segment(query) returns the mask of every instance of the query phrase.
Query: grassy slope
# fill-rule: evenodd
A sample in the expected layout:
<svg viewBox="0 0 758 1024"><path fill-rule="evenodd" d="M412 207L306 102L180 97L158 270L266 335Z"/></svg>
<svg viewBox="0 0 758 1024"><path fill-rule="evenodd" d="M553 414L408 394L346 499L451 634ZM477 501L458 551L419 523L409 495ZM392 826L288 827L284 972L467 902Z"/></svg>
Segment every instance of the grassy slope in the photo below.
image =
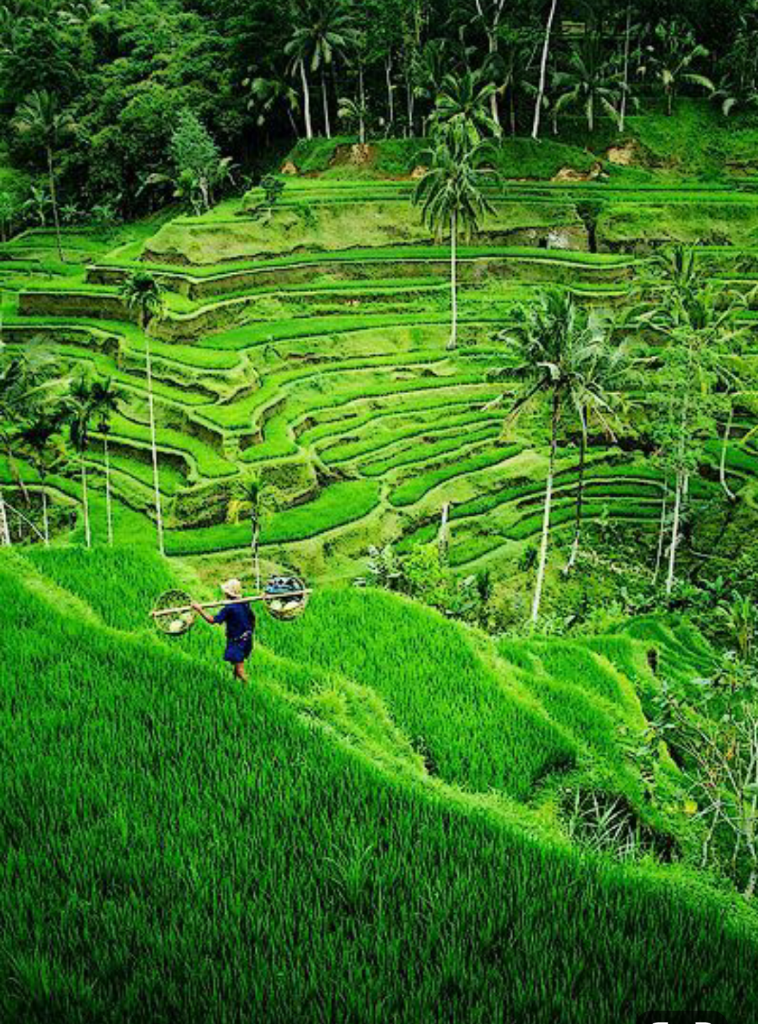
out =
<svg viewBox="0 0 758 1024"><path fill-rule="evenodd" d="M212 638L199 630L175 647L144 633L144 614L153 594L171 582L163 564L132 552L37 551L32 561L5 555L0 566L0 626L13 651L0 665L2 853L7 869L0 904L0 1016L10 1022L203 1020L491 1021L501 1019L629 1024L651 1007L708 1008L731 1016L756 999L756 925L751 917L679 868L629 867L579 855L555 834L543 815L486 786L501 784L481 756L523 783L523 765L590 732L602 732L605 754L613 747L613 721L596 701L618 679L576 648L564 655L528 645L501 652L502 663L467 632L429 612L387 596L327 592L316 597L306 617L292 626L262 623L264 646L253 659L254 690L235 688L214 664ZM541 702L539 690L568 666L578 669L571 714ZM428 777L410 742L421 729L438 776ZM529 674L517 668L539 659L546 675L530 693ZM635 663L631 641L616 638L618 660ZM630 724L640 715L633 698L615 709Z"/></svg>

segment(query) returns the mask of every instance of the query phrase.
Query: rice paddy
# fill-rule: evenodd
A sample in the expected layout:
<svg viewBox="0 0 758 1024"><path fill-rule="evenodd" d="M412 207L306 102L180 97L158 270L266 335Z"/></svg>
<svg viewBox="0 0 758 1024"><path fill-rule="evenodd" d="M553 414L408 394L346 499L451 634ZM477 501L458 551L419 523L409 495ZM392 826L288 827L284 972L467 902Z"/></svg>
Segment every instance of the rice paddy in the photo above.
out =
<svg viewBox="0 0 758 1024"><path fill-rule="evenodd" d="M279 212L266 225L244 215L259 199L255 193L198 217L179 216L148 232L113 239L112 252L82 231L65 235L69 263L55 263L52 233L32 230L4 245L4 338L12 346L42 335L65 371L110 374L127 396L113 426L113 491L120 513L152 519L144 366L145 338L123 309L118 290L134 268L147 266L167 289L167 314L152 329L153 377L169 552L177 556L244 549L247 534L230 513L237 491L253 476L271 489L262 543L274 564L283 554L318 572L327 546L361 572L361 556L377 539L406 549L430 534L428 522L449 501L452 507L451 562L461 569L531 540L538 528L538 516L528 511L529 493L538 493L547 463L533 432L501 438L501 413L481 411L502 390L487 379L499 356L498 331L514 304L528 300L549 282L598 307L622 300L638 273L648 242L645 230L628 238L628 210L661 224L661 210L682 222L683 205L700 211L703 243L717 207L732 210L740 225L754 215L755 194L724 183L631 184L621 177L602 183L505 182L496 194L496 212L473 242L459 251L461 348L445 352L449 316L448 251L424 236L405 181L339 179L327 176L288 180ZM653 526L661 493L644 456L625 456L623 480L605 472L600 460L590 468L588 515ZM751 251L737 231L730 246L703 245L701 258L714 275L733 273L735 252ZM738 439L731 444L726 465L736 487L755 476L749 438L743 448ZM603 206L593 253L576 206L589 198ZM96 503L105 485L96 440L88 460ZM521 452L529 452L529 484L504 485ZM570 489L565 489L556 506L555 531L570 519ZM567 437L561 473L570 474L576 460ZM361 222L372 225L365 240L351 229ZM75 500L78 484L73 476L64 489ZM300 215L306 206L316 209L315 221ZM716 441L706 451L715 463L719 458Z"/></svg>
<svg viewBox="0 0 758 1024"><path fill-rule="evenodd" d="M514 308L553 283L594 308L623 306L658 241L702 242L697 256L713 280L755 282L758 192L727 182L504 182L480 234L460 249L460 346L449 352L449 249L431 241L409 199L410 181L341 179L327 174L290 180L270 221L255 219L256 189L197 217L181 215L104 240L83 230L64 232L66 265L54 259L54 234L34 229L0 246L3 341L14 349L40 336L64 376L86 371L113 377L125 394L108 436L116 545L106 547L105 451L96 428L86 458L94 548L84 551L80 465L60 463L43 480L29 462L0 460L0 481L12 498L21 482L57 512L54 547L20 543L0 554L0 840L5 881L0 891L0 1019L16 1022L206 1021L534 1022L632 1022L652 1008L719 1012L734 1021L758 998L758 929L754 911L720 875L698 869L699 833L680 803L651 798L650 775L673 791L680 770L663 743L643 766L635 752L649 737L650 704L667 674L692 685L714 665L708 642L678 617L638 617L613 632L562 639L491 637L393 593L335 585L363 575L372 544L408 553L436 540L443 507L450 527L449 566L463 579L484 568L503 578L528 554L540 532L548 452L540 413L513 427L493 401L516 385L491 380L504 352L499 330ZM219 664L219 638L201 624L161 636L147 617L159 593L178 589L209 598L216 569L249 565L251 530L243 495L254 479L265 496L260 549L265 566L295 568L317 584L305 615L289 623L261 616L249 691L233 684ZM665 478L631 429L623 444L594 437L584 475L584 519L652 539L661 520ZM753 393L742 394L724 463L728 485L754 495L758 472ZM572 528L580 479L578 437L560 431L551 528L559 545ZM166 288L166 312L146 336L119 297L128 274L147 267ZM150 342L167 559L157 557L145 359ZM719 500L720 441L710 437L689 488L694 513ZM624 850L592 846L580 818L610 806L623 815ZM588 200L602 206L592 240L578 209ZM30 539L13 518L14 542Z"/></svg>
<svg viewBox="0 0 758 1024"><path fill-rule="evenodd" d="M582 644L494 643L394 595L322 589L295 624L262 619L259 646L251 664L256 691L243 691L215 669L211 631L176 640L152 632L146 614L156 593L174 583L166 563L140 550L68 548L0 558L0 620L6 656L0 665L0 715L4 765L0 814L5 879L0 900L0 1011L6 1020L160 1020L320 1019L489 1021L501 1018L504 1001L515 1020L633 1020L651 1006L700 1007L706 978L708 1006L729 1016L755 998L756 939L752 912L687 866L643 853L631 862L588 853L567 835L556 800L565 787L613 787L653 833L678 844L677 812L646 806L643 780L624 748L624 735L640 734L646 724L629 671L654 686L645 658L647 628ZM685 644L695 675L709 655L675 624L657 623L656 645L670 658Z"/></svg>

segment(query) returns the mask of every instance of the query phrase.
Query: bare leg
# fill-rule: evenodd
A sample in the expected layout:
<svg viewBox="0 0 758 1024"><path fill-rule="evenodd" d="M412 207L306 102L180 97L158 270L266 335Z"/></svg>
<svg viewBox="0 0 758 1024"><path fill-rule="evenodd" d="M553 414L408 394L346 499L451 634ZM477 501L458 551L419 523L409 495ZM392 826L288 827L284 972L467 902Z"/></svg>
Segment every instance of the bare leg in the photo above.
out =
<svg viewBox="0 0 758 1024"><path fill-rule="evenodd" d="M233 667L233 671L234 677L244 683L247 683L248 681L245 671L244 662L235 663Z"/></svg>

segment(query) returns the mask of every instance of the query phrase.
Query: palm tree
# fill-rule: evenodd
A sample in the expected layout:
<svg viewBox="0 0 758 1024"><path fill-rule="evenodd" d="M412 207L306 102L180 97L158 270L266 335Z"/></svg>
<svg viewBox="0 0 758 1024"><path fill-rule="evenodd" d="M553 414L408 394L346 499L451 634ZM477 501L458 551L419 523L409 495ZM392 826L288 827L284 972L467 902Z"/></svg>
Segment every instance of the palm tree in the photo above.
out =
<svg viewBox="0 0 758 1024"><path fill-rule="evenodd" d="M474 0L475 4L476 15L484 30L488 45L488 60L491 66L497 63L501 22L506 6L506 0ZM492 120L500 129L500 124L497 94L497 90L493 89L490 98L490 111Z"/></svg>
<svg viewBox="0 0 758 1024"><path fill-rule="evenodd" d="M338 0L295 0L293 7L293 20L295 24L291 37L285 46L285 52L291 59L290 67L291 73L300 73L303 90L306 137L310 140L313 136L310 109L310 93L306 65L313 73L320 72L325 131L327 138L331 138L331 128L326 80L326 68L332 65L335 56L343 55L354 39L350 11Z"/></svg>
<svg viewBox="0 0 758 1024"><path fill-rule="evenodd" d="M72 444L79 455L82 491L82 500L86 548L91 548L92 542L88 496L88 482L85 456L89 446L91 421L93 413L92 390L86 378L80 377L71 385L68 399L69 435Z"/></svg>
<svg viewBox="0 0 758 1024"><path fill-rule="evenodd" d="M125 281L121 291L122 298L128 310L137 314L139 326L144 335L146 348L146 376L150 429L158 546L161 554L165 553L164 542L155 415L152 382L152 366L149 327L152 320L161 318L164 310L164 301L162 285L150 274L139 270L130 275Z"/></svg>
<svg viewBox="0 0 758 1024"><path fill-rule="evenodd" d="M257 76L243 80L243 86L249 89L249 99L247 103L247 108L255 113L257 127L263 127L272 113L279 105L283 105L286 110L289 121L295 136L299 135L294 115L299 114L300 106L299 98L296 90L286 78L278 76L270 77Z"/></svg>
<svg viewBox="0 0 758 1024"><path fill-rule="evenodd" d="M444 76L430 120L433 131L451 131L466 140L471 147L475 146L486 136L500 137L501 130L498 122L492 118L489 103L496 92L495 84L484 77L481 72L467 71L459 77L448 73Z"/></svg>
<svg viewBox="0 0 758 1024"><path fill-rule="evenodd" d="M112 498L111 494L109 437L111 426L111 418L113 414L118 412L120 404L124 397L124 391L113 384L112 379L108 377L94 382L92 386L92 410L98 421L97 429L103 438L103 449L105 472L106 495L107 531L109 547L113 545Z"/></svg>
<svg viewBox="0 0 758 1024"><path fill-rule="evenodd" d="M580 444L574 537L569 558L563 573L568 574L575 564L581 541L584 496L586 455L589 425L593 422L613 441L617 440L614 429L619 419L618 408L630 365L625 347L613 341L613 323L605 316L590 315L587 320L587 349L582 356L582 365L577 366L577 372L572 382L569 397L580 427Z"/></svg>
<svg viewBox="0 0 758 1024"><path fill-rule="evenodd" d="M438 239L449 229L451 244L451 331L447 349L455 349L457 344L457 280L456 265L458 236L462 232L467 239L476 231L483 216L494 209L484 192L485 176L493 172L481 170L481 165L489 150L488 144L480 143L471 147L467 136L458 132L445 132L430 152L431 167L418 182L413 197L413 203L421 206L424 223L435 232Z"/></svg>
<svg viewBox="0 0 758 1024"><path fill-rule="evenodd" d="M54 154L56 148L64 134L72 128L73 123L70 115L65 112L59 112L57 102L54 96L46 90L39 90L30 94L17 111L14 121L15 128L21 135L29 136L44 149L46 156L50 197L56 233L58 252L60 260L64 263L59 212L55 180Z"/></svg>
<svg viewBox="0 0 758 1024"><path fill-rule="evenodd" d="M586 312L580 308L568 293L549 289L534 304L519 307L515 312L513 323L502 331L500 337L510 346L518 361L491 374L493 379L517 377L525 382L511 408L508 422L512 422L538 395L550 395L550 442L540 549L531 614L532 624L538 622L546 569L559 425L564 406L571 404L575 407L591 400L600 408L600 391L588 388L587 384L598 356L598 344Z"/></svg>
<svg viewBox="0 0 758 1024"><path fill-rule="evenodd" d="M597 110L601 107L618 126L620 116L618 106L622 96L621 73L613 71L609 63L603 56L601 41L596 33L585 38L580 46L573 48L568 57L568 68L554 75L554 85L560 91L553 108L554 118L566 107L581 105L585 113L590 134L594 131Z"/></svg>
<svg viewBox="0 0 758 1024"><path fill-rule="evenodd" d="M674 99L682 83L698 85L713 94L716 89L710 78L690 70L696 61L709 55L708 49L696 42L692 29L684 22L676 19L666 22L659 22L655 28L656 45L647 47L648 61L639 70L644 77L649 69L660 82L666 99L667 115L672 116Z"/></svg>
<svg viewBox="0 0 758 1024"><path fill-rule="evenodd" d="M654 432L660 443L660 456L667 471L674 479L674 499L666 587L667 596L673 588L681 522L690 477L700 458L700 439L716 429L717 413L724 407L719 388L731 397L738 381L732 358L749 338L746 329L735 322L735 314L745 303L745 298L729 292L707 280L695 261L693 252L678 247L650 262L658 271L657 279L649 285L640 307L631 309L630 319L661 341L659 385L651 397L655 407ZM722 468L731 424L729 416L722 441Z"/></svg>
<svg viewBox="0 0 758 1024"><path fill-rule="evenodd" d="M28 343L22 355L9 355L0 341L0 448L6 456L9 469L26 502L29 503L29 494L17 464L18 444L21 435L37 414L50 386L55 383L52 373L52 363L48 352L37 342ZM0 488L0 544L10 545L10 538L7 517L7 505Z"/></svg>
<svg viewBox="0 0 758 1024"><path fill-rule="evenodd" d="M532 139L537 140L539 136L541 113L545 98L545 93L547 74L547 67L553 23L555 18L558 0L551 0L550 7L546 24L540 65L539 82L536 95L532 134Z"/></svg>
<svg viewBox="0 0 758 1024"><path fill-rule="evenodd" d="M61 407L39 412L22 431L20 435L22 450L26 452L39 477L42 498L43 516L43 532L45 547L50 545L49 513L47 493L45 484L47 475L51 470L63 457L62 445L55 440L65 415L65 409Z"/></svg>

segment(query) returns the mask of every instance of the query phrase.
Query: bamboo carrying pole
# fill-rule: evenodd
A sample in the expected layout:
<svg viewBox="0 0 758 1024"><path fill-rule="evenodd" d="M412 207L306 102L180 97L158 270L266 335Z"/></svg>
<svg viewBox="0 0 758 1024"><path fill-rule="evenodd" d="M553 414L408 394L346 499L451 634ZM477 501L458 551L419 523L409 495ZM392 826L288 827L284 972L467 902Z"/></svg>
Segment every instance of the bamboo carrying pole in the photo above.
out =
<svg viewBox="0 0 758 1024"><path fill-rule="evenodd" d="M280 599L288 599L294 597L304 596L312 592L308 589L303 590L291 591L279 594L267 594L250 596L220 601L199 603L200 607L204 609L215 608L233 604ZM149 614L154 618L185 613L195 609L191 604L187 606L158 610L154 610Z"/></svg>

